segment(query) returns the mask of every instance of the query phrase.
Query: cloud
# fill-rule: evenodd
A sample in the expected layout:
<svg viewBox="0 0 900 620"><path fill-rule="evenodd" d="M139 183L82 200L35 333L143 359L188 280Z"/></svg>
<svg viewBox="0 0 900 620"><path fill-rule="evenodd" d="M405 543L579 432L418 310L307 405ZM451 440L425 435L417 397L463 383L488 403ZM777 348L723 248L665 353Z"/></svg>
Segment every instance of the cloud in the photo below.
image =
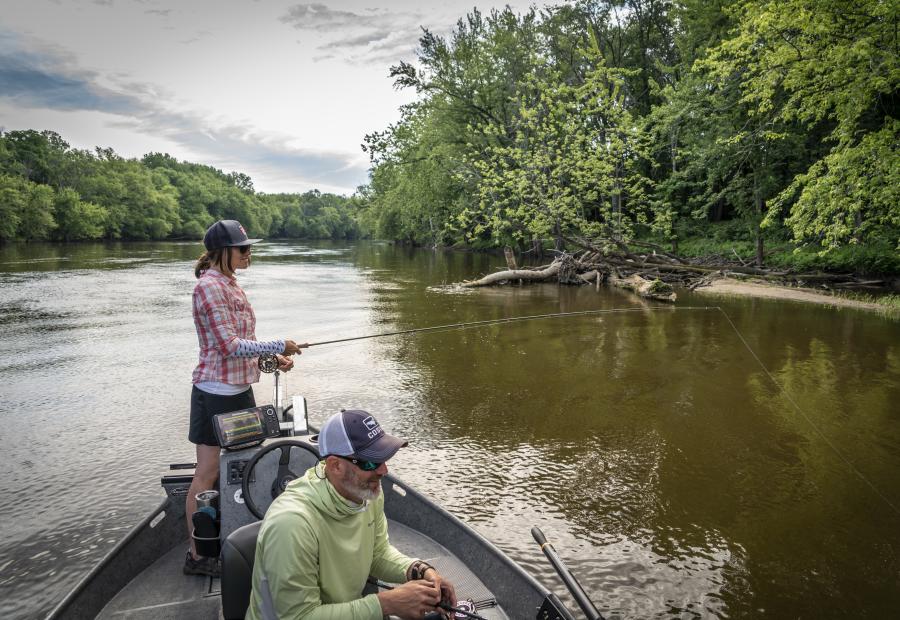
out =
<svg viewBox="0 0 900 620"><path fill-rule="evenodd" d="M321 30L332 30L363 25L378 18L378 14L366 16L348 11L333 10L321 3L295 5L289 8L286 15L281 18L282 21L291 25L298 29Z"/></svg>
<svg viewBox="0 0 900 620"><path fill-rule="evenodd" d="M46 47L36 52L21 49L13 39L0 33L0 97L20 107L46 108L51 110L100 112L115 115L118 120L112 126L168 140L206 159L205 163L245 171L256 170L273 179L289 179L351 190L366 180L367 165L361 153L332 152L298 148L288 138L259 131L248 123L223 123L211 118L205 111L171 110L163 106L165 99L154 85L130 80L125 75L105 76L110 86L100 85L100 75L69 64L62 52Z"/></svg>
<svg viewBox="0 0 900 620"><path fill-rule="evenodd" d="M37 54L15 48L10 37L0 36L0 95L27 105L34 105L63 110L89 109L118 114L128 113L131 108L131 98L96 85L97 74L68 67L64 61L51 53Z"/></svg>
<svg viewBox="0 0 900 620"><path fill-rule="evenodd" d="M314 62L332 58L337 55L347 62L355 64L380 64L397 61L413 54L421 34L421 23L424 15L420 13L394 12L378 9L370 9L363 13L332 9L321 3L292 5L280 20L296 29L313 32L325 36L338 36L315 48L323 53L313 57Z"/></svg>

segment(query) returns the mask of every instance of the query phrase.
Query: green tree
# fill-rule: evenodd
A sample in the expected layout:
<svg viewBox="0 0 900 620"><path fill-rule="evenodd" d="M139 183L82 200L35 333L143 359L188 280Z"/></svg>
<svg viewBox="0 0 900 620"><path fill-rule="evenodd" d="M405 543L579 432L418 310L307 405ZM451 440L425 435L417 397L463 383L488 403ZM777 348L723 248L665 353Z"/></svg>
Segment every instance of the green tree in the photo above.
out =
<svg viewBox="0 0 900 620"><path fill-rule="evenodd" d="M50 238L52 231L56 228L57 224L54 218L54 192L49 186L29 183L27 188L26 197L19 219L19 228L16 236L21 239L28 240L46 240Z"/></svg>
<svg viewBox="0 0 900 620"><path fill-rule="evenodd" d="M787 221L797 239L817 242L827 249L882 237L892 238L900 246L900 204L897 192L896 176L900 127L897 116L897 86L900 81L899 40L900 10L897 3L883 0L861 0L851 3L840 0L792 0L776 3L759 0L748 0L739 5L738 32L712 52L707 65L720 76L737 75L742 91L742 101L756 118L769 117L786 123L795 122L810 130L826 126L828 150L778 193L766 222L771 223L786 209L791 209Z"/></svg>
<svg viewBox="0 0 900 620"><path fill-rule="evenodd" d="M70 188L64 188L55 195L55 211L59 227L56 234L56 238L66 241L98 239L104 235L107 211L103 207L87 202L83 202L77 192Z"/></svg>
<svg viewBox="0 0 900 620"><path fill-rule="evenodd" d="M48 240L56 226L53 201L54 193L50 187L38 184L21 177L10 175L0 175L0 227L0 239Z"/></svg>
<svg viewBox="0 0 900 620"><path fill-rule="evenodd" d="M11 240L16 238L19 229L20 215L26 202L27 193L23 191L24 181L19 177L3 174L0 178L0 240Z"/></svg>
<svg viewBox="0 0 900 620"><path fill-rule="evenodd" d="M401 120L384 131L367 136L364 148L370 155L374 167L365 220L375 227L377 234L418 243L435 245L464 239L445 226L457 215L475 204L477 195L473 175L461 174L483 150L512 133L517 104L515 96L519 82L534 71L535 52L541 45L534 10L518 16L508 8L485 16L476 10L461 19L449 37L444 38L426 31L420 41L419 68L402 61L390 71L397 87L415 89L421 99L401 110ZM504 127L504 132L485 131L488 125Z"/></svg>
<svg viewBox="0 0 900 620"><path fill-rule="evenodd" d="M583 53L596 65L584 75L584 82L573 87L561 81L559 75L549 73L542 79L533 77L522 84L515 136L509 144L492 147L485 157L474 160L473 166L477 172L480 202L477 210L467 211L460 219L475 236L488 231L496 243L506 243L511 239L520 243L547 236L555 237L560 246L562 236L571 233L602 235L618 240L631 238L634 224L647 222L646 179L640 172L642 152L641 137L634 119L626 107L623 90L626 71L606 68L598 47ZM498 134L505 129L492 125L488 130Z"/></svg>
<svg viewBox="0 0 900 620"><path fill-rule="evenodd" d="M8 132L3 135L3 140L10 157L16 162L13 170L8 172L15 172L36 183L50 185L56 188L61 187L68 178L70 158L66 157L70 147L60 135L52 131L21 130Z"/></svg>

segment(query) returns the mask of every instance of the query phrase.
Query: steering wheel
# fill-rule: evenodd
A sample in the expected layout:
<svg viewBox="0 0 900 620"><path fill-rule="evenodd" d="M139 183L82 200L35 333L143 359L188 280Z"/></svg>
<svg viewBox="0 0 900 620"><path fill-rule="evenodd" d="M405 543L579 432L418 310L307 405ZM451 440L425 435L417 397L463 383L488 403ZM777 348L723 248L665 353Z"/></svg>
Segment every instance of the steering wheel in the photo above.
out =
<svg viewBox="0 0 900 620"><path fill-rule="evenodd" d="M299 476L289 468L292 448L296 447L311 452L308 445L296 439L284 439L269 444L258 451L246 464L242 473L242 496L249 511L258 519L262 519L264 514L256 505L250 493L250 482L254 469L262 457L277 449L281 450L277 473L271 487L272 500L279 496L285 489L287 484Z"/></svg>

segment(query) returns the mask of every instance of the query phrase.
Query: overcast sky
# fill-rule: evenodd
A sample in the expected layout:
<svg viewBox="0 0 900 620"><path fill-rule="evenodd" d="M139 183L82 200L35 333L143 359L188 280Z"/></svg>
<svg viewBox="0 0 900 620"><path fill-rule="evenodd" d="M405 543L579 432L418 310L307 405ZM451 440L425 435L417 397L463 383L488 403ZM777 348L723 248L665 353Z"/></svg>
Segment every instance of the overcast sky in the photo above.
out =
<svg viewBox="0 0 900 620"><path fill-rule="evenodd" d="M258 192L301 192L311 189L348 194L367 180L368 159L360 148L364 134L383 129L398 119L398 106L413 99L413 92L394 90L387 69L400 60L413 61L422 26L444 35L475 5L485 12L508 4L518 12L527 10L529 2L477 0L329 0L309 4L278 0L3 0L0 22L0 130L47 129L57 131L75 148L111 147L123 157L138 157L152 151L251 175Z"/></svg>

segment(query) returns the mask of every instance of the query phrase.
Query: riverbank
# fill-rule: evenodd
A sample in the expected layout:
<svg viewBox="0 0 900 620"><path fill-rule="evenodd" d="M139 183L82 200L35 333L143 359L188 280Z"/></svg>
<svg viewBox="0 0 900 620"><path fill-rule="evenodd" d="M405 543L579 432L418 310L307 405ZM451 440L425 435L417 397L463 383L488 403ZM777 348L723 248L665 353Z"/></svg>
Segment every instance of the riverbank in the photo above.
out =
<svg viewBox="0 0 900 620"><path fill-rule="evenodd" d="M814 303L839 307L846 307L880 311L892 315L900 314L897 308L892 306L840 296L814 289L790 287L750 280L740 280L732 278L722 278L702 287L696 288L695 292L706 295L737 296L749 296L773 299L798 301L808 303Z"/></svg>

